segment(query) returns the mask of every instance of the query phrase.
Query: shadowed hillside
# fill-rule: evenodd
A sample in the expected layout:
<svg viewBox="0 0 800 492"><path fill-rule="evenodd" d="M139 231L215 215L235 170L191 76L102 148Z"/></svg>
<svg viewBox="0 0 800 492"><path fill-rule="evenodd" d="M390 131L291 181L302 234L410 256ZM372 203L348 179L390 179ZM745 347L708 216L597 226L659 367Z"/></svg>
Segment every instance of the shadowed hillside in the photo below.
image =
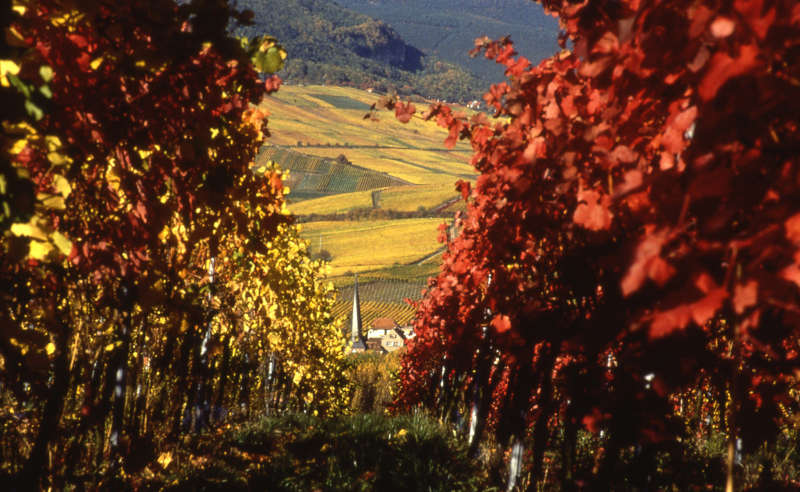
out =
<svg viewBox="0 0 800 492"><path fill-rule="evenodd" d="M478 75L486 85L503 79L503 68L481 57L472 59L468 56L468 51L474 47L474 38L485 35L494 38L510 35L519 53L535 63L557 52L558 22L545 13L540 5L530 0L460 0L456 2L449 0L337 0L342 6L384 21L393 26L406 41L420 49L427 55L436 56L448 62L456 64Z"/></svg>
<svg viewBox="0 0 800 492"><path fill-rule="evenodd" d="M479 97L486 88L486 84L459 65L446 62L436 56L427 55L404 40L390 24L347 9L329 0L239 0L238 6L255 12L254 25L236 28L236 33L252 37L267 34L277 37L288 52L285 68L278 74L286 81L292 83L345 85L363 88L371 87L379 91L459 101L466 101Z"/></svg>

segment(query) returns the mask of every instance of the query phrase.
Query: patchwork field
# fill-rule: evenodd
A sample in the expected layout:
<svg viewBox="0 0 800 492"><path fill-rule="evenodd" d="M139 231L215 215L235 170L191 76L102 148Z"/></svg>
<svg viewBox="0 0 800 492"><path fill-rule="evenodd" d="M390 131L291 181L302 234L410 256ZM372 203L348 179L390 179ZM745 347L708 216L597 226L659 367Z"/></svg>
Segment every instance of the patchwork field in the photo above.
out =
<svg viewBox="0 0 800 492"><path fill-rule="evenodd" d="M344 154L353 164L391 175L414 184L439 184L449 187L458 179L473 179L476 175L469 162L472 152L468 144L460 143L452 150L445 149L442 143L447 132L434 123L415 118L407 124L399 123L389 111L377 111L378 121L363 118L370 106L378 100L379 95L352 88L325 86L284 86L277 93L264 99L264 106L269 112L270 143L295 149L305 154L331 158Z"/></svg>
<svg viewBox="0 0 800 492"><path fill-rule="evenodd" d="M408 325L414 317L416 311L413 306L400 301L396 302L372 301L362 301L360 304L363 330L366 331L377 318L390 318L401 326ZM341 325L349 329L352 310L352 299L348 300L343 298L335 303L332 313L335 319L340 320Z"/></svg>
<svg viewBox="0 0 800 492"><path fill-rule="evenodd" d="M302 224L302 236L311 242L311 250L312 254L321 250L327 250L332 256L330 267L330 276L338 276L348 272L357 272L382 269L388 266L411 263L433 253L442 247L437 240L438 233L437 228L443 221L437 218L412 219L345 221L327 221L311 222Z"/></svg>
<svg viewBox="0 0 800 492"><path fill-rule="evenodd" d="M367 208L377 208L401 212L413 212L423 208L427 210L446 210L452 205L452 201L460 197L459 193L452 187L448 187L441 185L414 185L412 186L397 186L380 188L373 190L345 193L304 200L291 203L290 210L296 215L300 216L314 214L344 214L351 210Z"/></svg>
<svg viewBox="0 0 800 492"><path fill-rule="evenodd" d="M261 148L256 158L256 166L262 166L268 161L274 161L280 164L282 169L289 172L285 183L294 192L289 195L289 202L338 194L372 190L378 188L405 185L406 182L385 173L378 172L336 159L331 159L305 155L286 148L273 145L266 145Z"/></svg>
<svg viewBox="0 0 800 492"><path fill-rule="evenodd" d="M298 216L314 214L343 214L351 210L371 207L373 206L372 191L362 191L333 195L290 203L289 208L292 213Z"/></svg>
<svg viewBox="0 0 800 492"><path fill-rule="evenodd" d="M425 287L429 278L438 274L440 267L439 261L432 261L419 264L401 265L395 265L377 270L360 272L358 276L360 284L375 282L392 281L410 283L421 289ZM339 293L348 288L352 287L354 280L354 275L342 275L330 278Z"/></svg>
<svg viewBox="0 0 800 492"><path fill-rule="evenodd" d="M311 243L311 254L318 254L322 249L331 255L329 278L337 288L336 317L348 317L351 309L353 273L359 274L364 326L379 317L389 317L402 324L411 321L414 309L404 302L405 298L418 299L429 277L438 274L442 248L437 239L439 225L447 220L431 215L452 213L463 206L454 184L458 179L474 180L476 173L469 163L473 151L467 143L460 143L452 150L442 144L448 133L434 123L415 118L407 124L399 123L390 111L375 111L376 120L364 117L380 96L363 90L329 86L285 86L262 103L269 112L270 146L262 149L258 159L274 160L291 172L287 184L291 190L289 208L295 216L303 217L302 234ZM428 218L376 219L375 210L383 214L427 214ZM333 216L341 220L318 220L310 215ZM342 156L353 165L342 167ZM359 217L365 220L344 220Z"/></svg>
<svg viewBox="0 0 800 492"><path fill-rule="evenodd" d="M402 211L413 211L417 210L421 207L428 209L432 209L446 204L450 201L460 196L453 186L449 187L438 185L420 185L416 186L399 186L381 190L378 194L378 205L384 209Z"/></svg>
<svg viewBox="0 0 800 492"><path fill-rule="evenodd" d="M400 325L408 325L413 318L415 313L414 307L404 300L408 299L414 301L421 299L422 291L426 286L426 282L422 280L406 280L379 278L359 275L359 294L363 327L367 330L375 320L382 317L390 318ZM333 309L333 316L342 322L343 326L348 327L352 311L353 287L353 278L347 278L351 282L337 289L337 300Z"/></svg>

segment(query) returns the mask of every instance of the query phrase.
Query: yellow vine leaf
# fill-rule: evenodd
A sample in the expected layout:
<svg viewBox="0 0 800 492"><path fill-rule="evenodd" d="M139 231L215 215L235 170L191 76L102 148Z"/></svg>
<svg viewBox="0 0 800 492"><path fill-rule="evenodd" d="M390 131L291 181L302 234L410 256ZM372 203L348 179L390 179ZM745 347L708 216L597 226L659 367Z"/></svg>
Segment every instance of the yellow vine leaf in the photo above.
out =
<svg viewBox="0 0 800 492"><path fill-rule="evenodd" d="M55 231L52 236L53 242L55 245L64 256L69 255L72 249L72 242L64 235L60 231Z"/></svg>
<svg viewBox="0 0 800 492"><path fill-rule="evenodd" d="M28 237L46 242L48 236L36 222L38 222L38 217L34 216L28 223L16 223L11 225L11 233L17 236Z"/></svg>
<svg viewBox="0 0 800 492"><path fill-rule="evenodd" d="M62 210L66 207L64 198L60 195L56 195L41 193L37 195L37 199L42 205L46 209Z"/></svg>
<svg viewBox="0 0 800 492"><path fill-rule="evenodd" d="M17 75L20 70L20 66L13 61L12 60L0 59L0 84L4 87L9 87L10 85L8 80L7 75Z"/></svg>
<svg viewBox="0 0 800 492"><path fill-rule="evenodd" d="M33 259L40 260L40 261L45 259L49 253L53 251L54 249L53 245L47 242L34 240L30 242L29 247L28 257Z"/></svg>
<svg viewBox="0 0 800 492"><path fill-rule="evenodd" d="M28 140L24 138L25 139L20 139L15 141L11 148L9 153L12 155L16 155L20 153L27 146L28 142Z"/></svg>
<svg viewBox="0 0 800 492"><path fill-rule="evenodd" d="M170 452L162 452L157 459L157 461L162 467L162 468L166 469L172 461L172 453Z"/></svg>
<svg viewBox="0 0 800 492"><path fill-rule="evenodd" d="M71 193L72 189L70 184L68 180L64 176L58 175L53 175L53 184L55 188L59 193L62 197L66 198Z"/></svg>

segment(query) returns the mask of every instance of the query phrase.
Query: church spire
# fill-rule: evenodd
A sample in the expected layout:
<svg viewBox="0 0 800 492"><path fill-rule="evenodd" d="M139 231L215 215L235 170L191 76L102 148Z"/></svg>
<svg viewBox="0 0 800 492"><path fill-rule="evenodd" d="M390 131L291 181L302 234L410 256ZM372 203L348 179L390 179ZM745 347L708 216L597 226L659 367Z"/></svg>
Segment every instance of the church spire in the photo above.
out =
<svg viewBox="0 0 800 492"><path fill-rule="evenodd" d="M360 310L360 305L358 291L358 282L357 275L356 273L355 278L353 298L353 309L351 317L351 337L352 351L357 352L364 351L366 348L362 335L362 320Z"/></svg>

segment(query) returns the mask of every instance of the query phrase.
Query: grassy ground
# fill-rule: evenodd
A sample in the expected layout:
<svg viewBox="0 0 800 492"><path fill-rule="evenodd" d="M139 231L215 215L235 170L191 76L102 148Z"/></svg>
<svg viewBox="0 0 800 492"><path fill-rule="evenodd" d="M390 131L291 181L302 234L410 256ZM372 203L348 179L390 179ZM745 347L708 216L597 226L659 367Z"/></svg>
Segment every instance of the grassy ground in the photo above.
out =
<svg viewBox="0 0 800 492"><path fill-rule="evenodd" d="M291 415L238 426L221 428L217 433L191 438L173 449L161 452L158 460L134 475L127 476L123 481L99 484L101 489L193 490L346 491L378 490L385 491L454 491L487 490L487 478L477 464L467 458L465 448L435 421L421 416L388 417L372 414L332 419L320 419L305 415Z"/></svg>

